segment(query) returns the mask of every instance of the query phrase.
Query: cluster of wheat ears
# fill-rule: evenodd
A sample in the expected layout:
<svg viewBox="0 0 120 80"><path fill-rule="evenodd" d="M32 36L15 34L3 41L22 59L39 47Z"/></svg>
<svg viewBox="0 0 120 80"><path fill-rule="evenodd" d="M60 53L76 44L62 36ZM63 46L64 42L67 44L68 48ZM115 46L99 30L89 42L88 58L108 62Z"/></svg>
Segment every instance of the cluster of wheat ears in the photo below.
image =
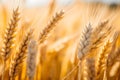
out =
<svg viewBox="0 0 120 80"><path fill-rule="evenodd" d="M61 40L56 40L57 37L57 39L62 35L57 34L56 30L54 34L50 35L51 31L54 32L55 29L58 22L65 17L65 12L67 11L61 10L59 11L55 13L55 14L44 28L39 30L39 38L36 39L34 36L36 35L36 27L30 27L27 29L22 29L23 27L18 28L19 23L21 20L19 6L12 11L12 17L8 25L3 32L2 38L3 44L1 45L0 60L0 80L120 80L120 59L119 61L120 55L120 32L114 29L114 28L109 19L107 19L103 21L99 21L97 25L95 25L95 27L90 23L84 27L83 25L81 33L75 33L75 34L71 36L67 36L67 38L59 39ZM77 40L74 39L78 39L79 34L80 38L77 43ZM23 38L18 34L22 33ZM51 9L53 9L53 4L51 4ZM48 39L48 35L52 37ZM49 47L48 46L48 45L54 45ZM54 43L55 40L55 45L51 43ZM65 33L66 32L62 33L64 35ZM71 54L69 53L73 53L73 55ZM69 19L68 22L69 24ZM27 26L29 25L24 25ZM51 36L54 35L56 36ZM76 43L73 42L75 41Z"/></svg>

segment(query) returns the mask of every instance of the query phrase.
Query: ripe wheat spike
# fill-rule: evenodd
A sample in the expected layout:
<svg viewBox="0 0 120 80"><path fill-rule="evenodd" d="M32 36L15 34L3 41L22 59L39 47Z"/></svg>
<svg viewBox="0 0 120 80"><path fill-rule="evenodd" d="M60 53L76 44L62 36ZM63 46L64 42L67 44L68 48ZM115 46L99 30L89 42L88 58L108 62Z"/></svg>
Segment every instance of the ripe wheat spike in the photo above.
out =
<svg viewBox="0 0 120 80"><path fill-rule="evenodd" d="M59 22L57 21L61 20L64 14L64 11L62 9L61 11L56 13L53 17L48 23L46 27L44 28L40 34L39 39L39 43L43 43L49 34L55 27L55 25Z"/></svg>

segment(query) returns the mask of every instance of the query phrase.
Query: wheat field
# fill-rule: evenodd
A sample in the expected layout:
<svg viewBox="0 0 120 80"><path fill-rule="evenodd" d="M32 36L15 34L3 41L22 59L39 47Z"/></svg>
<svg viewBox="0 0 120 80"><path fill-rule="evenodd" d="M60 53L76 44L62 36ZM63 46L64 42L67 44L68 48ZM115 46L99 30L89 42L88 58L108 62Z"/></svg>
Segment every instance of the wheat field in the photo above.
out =
<svg viewBox="0 0 120 80"><path fill-rule="evenodd" d="M120 26L120 5L114 4L107 4L98 2L98 3L93 2L91 3L75 0L73 4L63 5L58 5L55 0L50 0L50 2L44 6L32 7L26 7L23 0L16 2L12 2L8 0L5 4L0 4L0 45L1 43L0 50L0 80L120 80L120 71L119 73L120 67Z"/></svg>

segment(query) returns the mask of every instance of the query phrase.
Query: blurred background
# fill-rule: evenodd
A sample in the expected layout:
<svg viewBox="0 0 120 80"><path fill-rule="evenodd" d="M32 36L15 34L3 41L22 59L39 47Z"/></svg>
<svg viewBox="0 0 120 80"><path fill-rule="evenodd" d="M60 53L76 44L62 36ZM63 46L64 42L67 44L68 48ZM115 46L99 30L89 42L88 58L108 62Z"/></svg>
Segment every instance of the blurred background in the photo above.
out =
<svg viewBox="0 0 120 80"><path fill-rule="evenodd" d="M36 6L45 5L49 3L51 1L49 0L22 0L20 1L24 1L27 6ZM120 0L75 0L77 1L90 2L101 2L109 4L113 4L114 3L115 4L119 4L120 2ZM74 0L56 0L57 3L63 5L71 4L72 3L76 1ZM2 2L6 3L8 1L16 1L14 0L0 0Z"/></svg>

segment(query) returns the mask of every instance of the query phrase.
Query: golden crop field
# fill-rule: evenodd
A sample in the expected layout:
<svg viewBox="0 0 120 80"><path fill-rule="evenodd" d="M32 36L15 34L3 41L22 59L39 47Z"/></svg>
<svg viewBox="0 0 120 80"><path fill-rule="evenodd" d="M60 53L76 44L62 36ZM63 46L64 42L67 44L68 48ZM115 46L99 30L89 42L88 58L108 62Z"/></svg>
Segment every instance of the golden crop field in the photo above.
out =
<svg viewBox="0 0 120 80"><path fill-rule="evenodd" d="M30 7L25 6L25 0L18 0L18 2L13 2L16 0L11 1L7 0L4 4L0 3L0 62L0 80L120 80L120 22L120 4L108 4L97 2L84 2L76 0L73 4L62 5L58 5L55 0L50 0L50 2L44 6Z"/></svg>

